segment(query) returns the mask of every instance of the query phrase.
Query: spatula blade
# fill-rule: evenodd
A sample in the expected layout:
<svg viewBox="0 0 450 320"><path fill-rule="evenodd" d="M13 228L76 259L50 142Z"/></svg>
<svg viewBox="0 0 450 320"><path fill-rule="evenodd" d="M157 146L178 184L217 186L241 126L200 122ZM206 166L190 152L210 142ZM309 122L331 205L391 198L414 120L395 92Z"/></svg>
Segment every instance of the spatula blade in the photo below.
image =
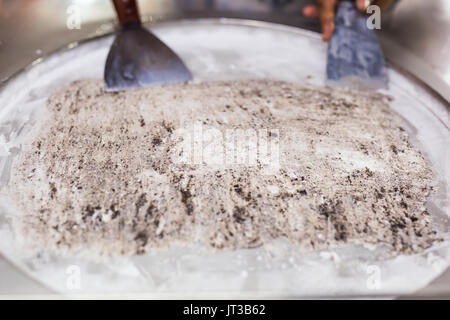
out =
<svg viewBox="0 0 450 320"><path fill-rule="evenodd" d="M328 46L327 59L327 84L331 86L346 87L357 89L370 89L374 90L388 87L388 79L385 68L385 61L375 30L369 29L366 24L367 17L357 9L354 1L343 1L339 6L335 21L335 29Z"/></svg>
<svg viewBox="0 0 450 320"><path fill-rule="evenodd" d="M106 90L111 91L116 91L164 84L185 82L192 79L192 75L180 58L166 45L154 35L140 26L136 26L129 28L123 28L117 35L108 55L104 72L104 77Z"/></svg>

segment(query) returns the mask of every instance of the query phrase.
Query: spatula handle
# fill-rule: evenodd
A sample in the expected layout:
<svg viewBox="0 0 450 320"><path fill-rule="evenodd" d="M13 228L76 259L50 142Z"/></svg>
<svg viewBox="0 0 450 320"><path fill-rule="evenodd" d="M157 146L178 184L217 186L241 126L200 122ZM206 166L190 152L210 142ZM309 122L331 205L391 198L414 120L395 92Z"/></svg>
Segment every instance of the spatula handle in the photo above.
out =
<svg viewBox="0 0 450 320"><path fill-rule="evenodd" d="M134 25L140 25L139 11L137 5L136 0L113 0L114 6L121 26L124 27Z"/></svg>

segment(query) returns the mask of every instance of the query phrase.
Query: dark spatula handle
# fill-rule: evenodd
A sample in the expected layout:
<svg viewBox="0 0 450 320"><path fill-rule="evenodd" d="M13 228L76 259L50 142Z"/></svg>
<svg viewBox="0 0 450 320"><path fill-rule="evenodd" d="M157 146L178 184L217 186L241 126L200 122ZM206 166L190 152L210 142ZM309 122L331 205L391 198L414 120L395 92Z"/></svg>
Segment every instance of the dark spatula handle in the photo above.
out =
<svg viewBox="0 0 450 320"><path fill-rule="evenodd" d="M137 5L136 0L113 0L114 6L121 26L123 27L135 25L140 25L139 11Z"/></svg>

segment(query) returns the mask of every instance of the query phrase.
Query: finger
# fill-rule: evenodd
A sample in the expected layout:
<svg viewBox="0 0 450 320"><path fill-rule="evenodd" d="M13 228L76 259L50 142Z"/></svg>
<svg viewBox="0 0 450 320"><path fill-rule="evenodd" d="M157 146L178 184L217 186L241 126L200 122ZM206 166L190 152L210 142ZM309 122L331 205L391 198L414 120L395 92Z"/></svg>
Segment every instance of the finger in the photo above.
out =
<svg viewBox="0 0 450 320"><path fill-rule="evenodd" d="M319 9L317 6L313 5L308 5L304 7L302 11L304 16L312 18L318 18L319 16Z"/></svg>
<svg viewBox="0 0 450 320"><path fill-rule="evenodd" d="M329 41L333 33L334 29L334 22L327 22L322 25L322 37L323 41Z"/></svg>
<svg viewBox="0 0 450 320"><path fill-rule="evenodd" d="M328 41L331 37L334 29L334 23L335 7L338 1L334 0L321 0L320 3L320 14L319 16L322 29L323 37L322 37L324 41Z"/></svg>
<svg viewBox="0 0 450 320"><path fill-rule="evenodd" d="M357 7L360 11L364 11L365 12L369 6L370 6L372 1L368 0L356 0L356 5Z"/></svg>
<svg viewBox="0 0 450 320"><path fill-rule="evenodd" d="M394 0L375 0L377 1L372 1L372 4L379 6L382 11L387 9L392 5L393 1Z"/></svg>

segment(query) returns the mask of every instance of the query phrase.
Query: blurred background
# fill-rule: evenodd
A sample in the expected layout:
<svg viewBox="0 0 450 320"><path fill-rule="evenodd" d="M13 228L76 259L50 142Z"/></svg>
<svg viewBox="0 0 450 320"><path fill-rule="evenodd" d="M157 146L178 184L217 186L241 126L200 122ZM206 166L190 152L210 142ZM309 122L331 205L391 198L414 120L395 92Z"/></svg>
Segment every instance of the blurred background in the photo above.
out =
<svg viewBox="0 0 450 320"><path fill-rule="evenodd" d="M115 16L111 1L107 0L0 0L0 82L5 80L19 69L42 56L56 49L81 39L113 31ZM396 0L394 6L382 14L383 20L382 29L379 33L385 54L388 59L421 79L449 101L450 71L450 1L446 0L425 1L421 0ZM144 21L152 23L169 20L214 17L227 17L262 20L296 26L319 32L318 21L302 16L302 8L308 4L315 3L315 0L138 0Z"/></svg>
<svg viewBox="0 0 450 320"><path fill-rule="evenodd" d="M88 38L112 32L116 26L115 15L111 1L107 0L0 0L0 84L29 64L58 49ZM395 5L382 14L382 29L378 33L387 60L421 80L434 90L434 92L449 103L450 96L450 0L396 0ZM171 20L220 17L251 19L291 25L319 32L320 28L318 21L302 16L302 9L305 5L315 3L315 0L138 0L143 21L152 24ZM5 293L48 293L46 289L31 283L25 276L18 272L5 260L0 255L0 294ZM450 270L431 284L430 289L426 288L423 292L447 291L450 284ZM297 54L308 54L306 51Z"/></svg>

